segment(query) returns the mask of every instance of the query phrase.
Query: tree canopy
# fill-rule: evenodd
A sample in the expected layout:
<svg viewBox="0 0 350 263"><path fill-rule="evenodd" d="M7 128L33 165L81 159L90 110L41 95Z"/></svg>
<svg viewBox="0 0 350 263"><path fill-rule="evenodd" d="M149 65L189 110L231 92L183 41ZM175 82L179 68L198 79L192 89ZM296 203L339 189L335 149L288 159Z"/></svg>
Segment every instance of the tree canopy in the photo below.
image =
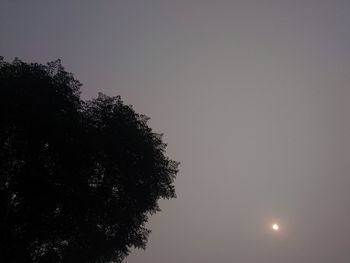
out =
<svg viewBox="0 0 350 263"><path fill-rule="evenodd" d="M160 198L172 199L175 195L173 182L177 173L178 163L168 158L165 154L166 145L162 141L161 135L153 132L147 124L148 117L135 112L131 106L125 105L119 96L111 97L101 94L95 99L84 101L80 98L80 82L74 79L73 75L65 71L59 60L44 65L35 63L25 63L17 59L9 63L0 58L0 247L0 262L119 262L128 254L131 247L144 248L150 231L145 226L149 215L159 211L158 202Z"/></svg>

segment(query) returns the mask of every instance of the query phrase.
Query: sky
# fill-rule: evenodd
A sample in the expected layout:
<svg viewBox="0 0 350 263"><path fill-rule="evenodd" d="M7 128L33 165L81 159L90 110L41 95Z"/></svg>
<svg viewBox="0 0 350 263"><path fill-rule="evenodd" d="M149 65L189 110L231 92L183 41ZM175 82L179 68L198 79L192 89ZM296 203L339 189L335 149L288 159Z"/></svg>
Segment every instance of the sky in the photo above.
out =
<svg viewBox="0 0 350 263"><path fill-rule="evenodd" d="M151 117L149 124L156 132L164 133L164 141L168 144L167 153L173 159L182 163L175 183L177 199L160 201L162 212L151 217L148 226L152 231L146 250L133 250L125 263L212 263L280 263L348 263L350 259L350 31L350 1L346 0L214 0L126 0L102 1L0 0L0 53L8 62L17 57L27 62L45 63L60 58L65 68L83 83L82 95L85 99L96 97L99 91L111 96L121 95L126 104L132 104L136 111ZM274 232L271 227L276 221L281 228Z"/></svg>

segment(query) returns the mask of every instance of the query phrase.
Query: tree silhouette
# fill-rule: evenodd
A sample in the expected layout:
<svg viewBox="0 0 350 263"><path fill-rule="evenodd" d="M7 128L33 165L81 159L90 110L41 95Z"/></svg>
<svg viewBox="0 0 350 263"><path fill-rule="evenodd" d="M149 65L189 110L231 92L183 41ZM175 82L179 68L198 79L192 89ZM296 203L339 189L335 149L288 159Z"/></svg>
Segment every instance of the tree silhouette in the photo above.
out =
<svg viewBox="0 0 350 263"><path fill-rule="evenodd" d="M59 60L44 65L32 63L28 64L16 59L11 64L0 58L0 246L0 262L120 262L128 254L131 247L144 248L150 231L144 227L149 215L159 211L158 202L159 198L175 198L173 182L177 173L178 164L165 156L166 145L162 142L161 135L152 132L151 128L147 126L148 117L135 113L131 106L124 105L120 97L111 97L101 94L95 99L86 102L80 99L80 83L64 70Z"/></svg>

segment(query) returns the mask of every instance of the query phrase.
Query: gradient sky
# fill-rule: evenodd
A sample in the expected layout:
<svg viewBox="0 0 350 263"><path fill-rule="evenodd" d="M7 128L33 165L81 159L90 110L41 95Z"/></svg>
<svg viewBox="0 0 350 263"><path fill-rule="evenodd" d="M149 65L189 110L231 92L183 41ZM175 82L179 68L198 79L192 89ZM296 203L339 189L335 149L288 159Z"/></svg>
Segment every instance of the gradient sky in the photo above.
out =
<svg viewBox="0 0 350 263"><path fill-rule="evenodd" d="M0 54L9 62L16 56L27 62L45 62L61 58L65 68L84 84L82 90L84 98L95 97L99 91L112 95L120 94L127 104L133 104L136 110L151 117L150 125L154 130L165 134L164 139L168 144L168 153L173 159L182 162L176 183L178 199L161 201L162 212L152 217L148 225L152 230L146 251L136 250L126 259L125 263L257 263L350 263L350 26L350 0L328 0L222 1L218 0L100 1L38 1L0 0ZM271 223L280 222L280 232L271 232Z"/></svg>

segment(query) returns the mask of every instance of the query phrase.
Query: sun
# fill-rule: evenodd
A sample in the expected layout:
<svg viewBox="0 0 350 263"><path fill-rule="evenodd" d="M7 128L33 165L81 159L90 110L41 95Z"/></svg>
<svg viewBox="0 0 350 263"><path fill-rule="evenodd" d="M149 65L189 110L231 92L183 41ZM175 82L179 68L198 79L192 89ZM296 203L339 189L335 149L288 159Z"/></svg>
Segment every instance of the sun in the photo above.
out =
<svg viewBox="0 0 350 263"><path fill-rule="evenodd" d="M279 229L279 225L275 223L275 224L272 225L272 229L275 231L278 231Z"/></svg>

